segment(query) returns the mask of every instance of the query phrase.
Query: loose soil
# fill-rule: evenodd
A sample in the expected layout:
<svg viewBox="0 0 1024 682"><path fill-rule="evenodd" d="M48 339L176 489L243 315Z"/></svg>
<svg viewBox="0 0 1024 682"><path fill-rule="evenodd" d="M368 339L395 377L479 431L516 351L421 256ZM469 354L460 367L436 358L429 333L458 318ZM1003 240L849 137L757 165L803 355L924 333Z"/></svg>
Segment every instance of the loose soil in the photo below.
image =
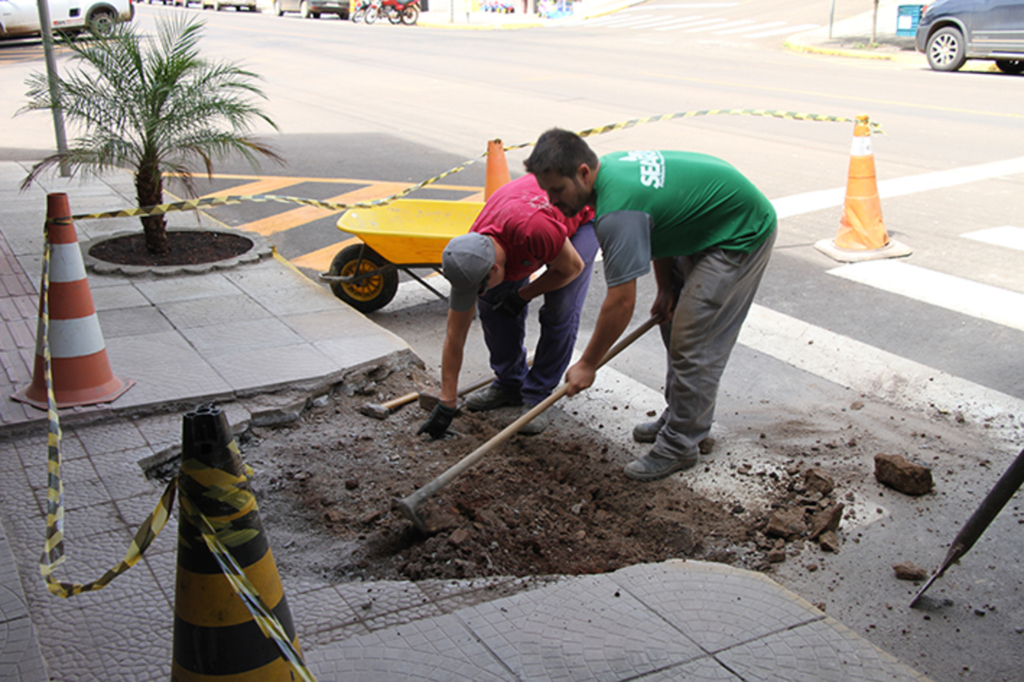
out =
<svg viewBox="0 0 1024 682"><path fill-rule="evenodd" d="M826 507L829 499L820 493L807 497L801 472L763 478L771 502L761 511L704 499L677 478L642 484L625 479L621 468L632 456L556 409L551 425L542 435L514 436L424 503L418 510L433 532L420 533L392 502L409 495L499 433L520 414L520 408L505 408L486 413L462 413L452 424L458 434L436 442L415 432L428 414L414 400L381 421L361 414L360 407L436 385L424 371L415 368L394 374L357 395L333 395L286 427L252 427L240 442L243 458L256 472L252 486L281 573L332 580L407 580L601 573L637 563L688 557L762 570L769 568L769 553L784 551L785 538L768 536L771 507L796 509L809 515Z"/></svg>

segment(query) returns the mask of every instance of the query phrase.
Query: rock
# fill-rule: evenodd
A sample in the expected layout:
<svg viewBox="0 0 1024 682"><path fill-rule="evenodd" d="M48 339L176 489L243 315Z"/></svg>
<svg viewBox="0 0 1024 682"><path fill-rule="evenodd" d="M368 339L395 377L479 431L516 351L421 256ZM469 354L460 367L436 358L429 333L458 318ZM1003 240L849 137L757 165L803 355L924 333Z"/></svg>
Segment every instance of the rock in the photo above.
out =
<svg viewBox="0 0 1024 682"><path fill-rule="evenodd" d="M836 531L839 527L845 507L844 503L838 503L819 512L812 517L810 539L816 539L824 533L831 531Z"/></svg>
<svg viewBox="0 0 1024 682"><path fill-rule="evenodd" d="M830 530L821 534L819 538L819 544L822 550L828 552L837 553L839 550L839 541L838 537L834 531Z"/></svg>
<svg viewBox="0 0 1024 682"><path fill-rule="evenodd" d="M875 456L875 476L878 481L900 492L914 496L926 494L932 490L933 484L931 470L923 466L910 462L900 455L889 455L881 453Z"/></svg>
<svg viewBox="0 0 1024 682"><path fill-rule="evenodd" d="M827 495L831 494L835 486L833 479L819 468L811 468L804 472L804 484L807 489L819 492L823 495Z"/></svg>
<svg viewBox="0 0 1024 682"><path fill-rule="evenodd" d="M469 531L465 528L459 528L453 532L449 538L449 543L456 547L460 546L467 541L470 535Z"/></svg>
<svg viewBox="0 0 1024 682"><path fill-rule="evenodd" d="M906 561L893 566L897 578L901 580L918 581L925 579L928 574L927 570L916 565L912 562Z"/></svg>
<svg viewBox="0 0 1024 682"><path fill-rule="evenodd" d="M785 561L786 557L786 552L784 548L777 548L769 551L767 555L768 561L771 563L780 563Z"/></svg>
<svg viewBox="0 0 1024 682"><path fill-rule="evenodd" d="M789 539L801 536L807 532L807 527L804 517L803 509L797 508L777 510L769 517L768 524L765 530L766 534L773 537L780 537Z"/></svg>
<svg viewBox="0 0 1024 682"><path fill-rule="evenodd" d="M714 438L710 437L707 437L700 441L699 446L698 445L700 454L709 454L712 452L716 442Z"/></svg>

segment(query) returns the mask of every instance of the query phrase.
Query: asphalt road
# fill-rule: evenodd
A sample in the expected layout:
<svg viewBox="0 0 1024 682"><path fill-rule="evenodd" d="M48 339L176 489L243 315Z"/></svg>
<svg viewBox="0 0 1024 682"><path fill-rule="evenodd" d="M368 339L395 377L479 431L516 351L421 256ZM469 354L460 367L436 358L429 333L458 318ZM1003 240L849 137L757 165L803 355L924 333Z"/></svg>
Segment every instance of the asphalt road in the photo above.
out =
<svg viewBox="0 0 1024 682"><path fill-rule="evenodd" d="M330 18L306 22L293 15L202 12L209 25L203 49L216 56L240 59L263 77L268 109L281 129L263 131L289 162L284 167L223 164L204 192L269 193L341 201L387 195L480 156L490 138L526 144L551 125L579 130L658 114L726 109L765 109L850 117L867 112L887 133L872 139L888 235L914 249L909 258L846 267L813 248L838 230L853 125L750 116L705 116L641 125L590 138L599 154L617 149L684 148L721 156L740 168L775 202L781 217L775 255L723 381L715 433L721 444L704 469L683 480L727 501L757 494L757 477L736 477L739 461L768 469L794 459L822 464L852 496L840 554L828 557L810 546L774 569L773 576L887 651L936 680L1019 680L1024 662L1024 586L1019 538L1024 517L1019 493L970 554L928 592L936 598L926 611L906 608L917 586L894 580L891 565L909 559L930 569L938 565L954 535L1021 447L1024 406L1024 143L1020 134L1024 79L983 73L939 74L914 61L881 62L789 53L781 48L782 35L755 36L734 22L824 24L824 9L781 0L733 3L651 3L629 10L634 19L501 32L355 25ZM650 334L613 363L590 395L562 407L620 441L640 414L658 408L664 372L660 342ZM263 233L310 275L322 270L350 236L335 227L338 215L279 204L253 203L211 211L228 224ZM446 305L415 282L406 281L394 302L370 317L406 339L429 367L438 368ZM884 450L933 466L937 492L915 500L885 490L871 478L873 455ZM53 145L49 117L34 113L12 119L0 132L0 155L33 159ZM481 162L414 196L456 200L476 194L484 182ZM27 46L13 52L0 52L0 86L9 93L43 63ZM577 345L589 338L605 287L597 267ZM473 333L465 377L474 379L488 372L481 335ZM681 23L694 13L730 26L715 33ZM635 323L645 317L654 282L643 279ZM137 22L183 10L140 4ZM518 175L524 151L508 152L509 167ZM4 97L0 112L9 119L19 103Z"/></svg>

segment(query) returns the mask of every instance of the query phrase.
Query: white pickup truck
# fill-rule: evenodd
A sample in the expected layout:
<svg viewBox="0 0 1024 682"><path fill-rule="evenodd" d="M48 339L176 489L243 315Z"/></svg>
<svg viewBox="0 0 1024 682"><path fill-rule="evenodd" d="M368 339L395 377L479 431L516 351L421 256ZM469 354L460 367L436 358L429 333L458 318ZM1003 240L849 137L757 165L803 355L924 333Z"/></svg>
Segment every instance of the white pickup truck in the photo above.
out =
<svg viewBox="0 0 1024 682"><path fill-rule="evenodd" d="M109 33L114 24L120 21L131 21L134 15L134 7L131 0L48 0L52 29L58 32L76 33L85 30L101 35ZM41 32L37 0L0 0L0 38L31 36Z"/></svg>

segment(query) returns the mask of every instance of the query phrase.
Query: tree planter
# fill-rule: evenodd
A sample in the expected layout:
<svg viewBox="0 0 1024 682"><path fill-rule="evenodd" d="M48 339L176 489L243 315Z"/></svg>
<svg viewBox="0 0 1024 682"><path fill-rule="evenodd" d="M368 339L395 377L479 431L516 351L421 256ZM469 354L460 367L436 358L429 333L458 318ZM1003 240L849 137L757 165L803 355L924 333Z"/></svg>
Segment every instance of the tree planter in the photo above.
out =
<svg viewBox="0 0 1024 682"><path fill-rule="evenodd" d="M171 251L163 261L156 260L146 251L143 232L123 232L82 243L83 258L87 269L98 274L117 274L132 276L151 274L165 276L188 274L202 274L217 270L226 270L245 264L258 262L272 255L272 250L265 238L255 233L230 229L204 228L172 228L167 231L172 244Z"/></svg>

